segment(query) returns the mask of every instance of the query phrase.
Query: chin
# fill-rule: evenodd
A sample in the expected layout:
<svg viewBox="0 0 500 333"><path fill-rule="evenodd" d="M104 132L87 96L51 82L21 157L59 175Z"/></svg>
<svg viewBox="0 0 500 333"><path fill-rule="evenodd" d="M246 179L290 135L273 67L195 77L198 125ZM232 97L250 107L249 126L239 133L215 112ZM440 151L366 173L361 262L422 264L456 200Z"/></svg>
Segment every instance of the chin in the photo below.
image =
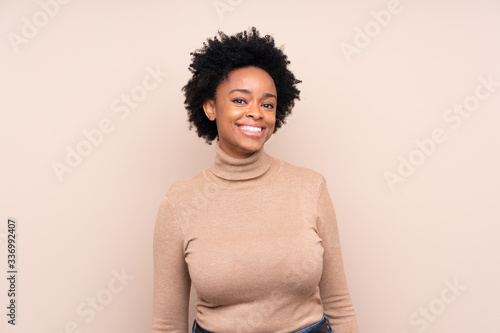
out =
<svg viewBox="0 0 500 333"><path fill-rule="evenodd" d="M259 150L263 147L263 144L243 144L238 146L239 148L239 150L247 152L255 152Z"/></svg>
<svg viewBox="0 0 500 333"><path fill-rule="evenodd" d="M253 153L259 150L263 147L265 142L241 142L237 144L238 149L243 152L249 153Z"/></svg>

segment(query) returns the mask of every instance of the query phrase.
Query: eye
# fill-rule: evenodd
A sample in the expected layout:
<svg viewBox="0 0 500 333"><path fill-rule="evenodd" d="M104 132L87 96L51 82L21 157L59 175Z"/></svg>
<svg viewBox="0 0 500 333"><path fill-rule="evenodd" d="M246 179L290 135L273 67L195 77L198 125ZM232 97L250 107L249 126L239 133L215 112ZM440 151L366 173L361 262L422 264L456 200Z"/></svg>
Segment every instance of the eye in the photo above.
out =
<svg viewBox="0 0 500 333"><path fill-rule="evenodd" d="M273 109L274 109L274 105L269 103L264 103L263 106L264 108Z"/></svg>
<svg viewBox="0 0 500 333"><path fill-rule="evenodd" d="M231 101L237 104L243 104L247 102L243 99L239 98L236 98Z"/></svg>

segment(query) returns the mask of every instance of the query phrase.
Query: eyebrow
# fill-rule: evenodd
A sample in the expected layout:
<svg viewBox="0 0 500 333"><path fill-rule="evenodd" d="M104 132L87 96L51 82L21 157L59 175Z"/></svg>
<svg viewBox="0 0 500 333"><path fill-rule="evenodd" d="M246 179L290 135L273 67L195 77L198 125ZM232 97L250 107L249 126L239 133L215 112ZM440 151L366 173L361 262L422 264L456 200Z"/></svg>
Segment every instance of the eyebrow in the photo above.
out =
<svg viewBox="0 0 500 333"><path fill-rule="evenodd" d="M229 94L230 94L234 92L240 92L244 93L251 94L251 91L247 89L234 89L229 92ZM267 97L272 97L276 99L277 101L277 96L273 94L269 93L265 93L264 96Z"/></svg>

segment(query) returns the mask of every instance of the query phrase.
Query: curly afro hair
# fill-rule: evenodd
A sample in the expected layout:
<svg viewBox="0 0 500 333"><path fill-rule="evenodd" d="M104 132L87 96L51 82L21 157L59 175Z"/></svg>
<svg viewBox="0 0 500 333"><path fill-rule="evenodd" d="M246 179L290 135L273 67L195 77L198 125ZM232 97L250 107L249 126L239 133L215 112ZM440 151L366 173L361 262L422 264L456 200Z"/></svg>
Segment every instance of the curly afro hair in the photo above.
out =
<svg viewBox="0 0 500 333"><path fill-rule="evenodd" d="M197 134L209 144L218 137L216 123L207 118L203 109L203 104L207 99L214 100L217 87L227 78L230 71L237 68L252 66L260 68L267 72L273 79L277 92L278 99L276 109L276 121L273 134L285 123L286 117L290 114L296 99L300 100L300 92L295 86L302 81L296 79L294 75L287 67L290 62L281 49L276 47L273 37L268 35L261 37L257 29L253 26L250 31L239 32L231 37L218 30L220 39L216 36L212 39L207 39L208 45L205 41L202 48L191 53L192 59L189 69L193 75L182 89L185 94L185 106L188 112L189 129L196 128Z"/></svg>

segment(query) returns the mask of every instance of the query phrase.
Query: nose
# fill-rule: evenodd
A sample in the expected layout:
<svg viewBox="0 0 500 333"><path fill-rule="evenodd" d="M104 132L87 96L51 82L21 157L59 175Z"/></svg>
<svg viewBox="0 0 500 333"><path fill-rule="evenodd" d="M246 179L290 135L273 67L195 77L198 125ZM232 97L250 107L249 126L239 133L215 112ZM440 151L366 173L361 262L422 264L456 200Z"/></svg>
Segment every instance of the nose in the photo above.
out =
<svg viewBox="0 0 500 333"><path fill-rule="evenodd" d="M258 119L262 117L263 116L262 111L259 106L258 103L251 103L246 113L244 114L248 117L251 117L255 119Z"/></svg>

